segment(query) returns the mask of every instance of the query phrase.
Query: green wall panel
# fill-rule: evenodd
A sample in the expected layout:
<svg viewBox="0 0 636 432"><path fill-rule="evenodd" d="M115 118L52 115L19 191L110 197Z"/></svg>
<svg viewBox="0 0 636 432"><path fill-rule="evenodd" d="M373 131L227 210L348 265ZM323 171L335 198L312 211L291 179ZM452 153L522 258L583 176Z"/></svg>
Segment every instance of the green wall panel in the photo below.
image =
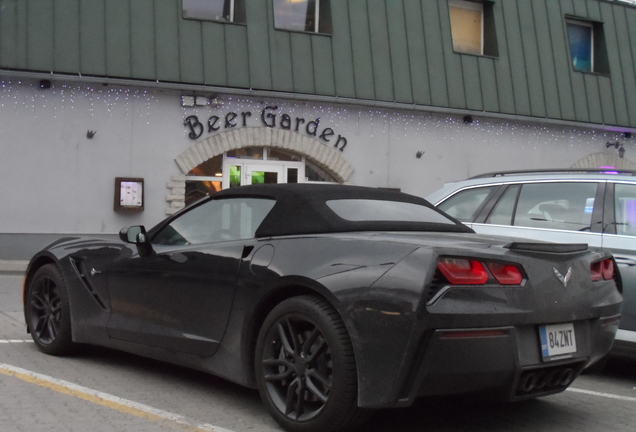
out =
<svg viewBox="0 0 636 432"><path fill-rule="evenodd" d="M201 22L203 61L203 79L205 84L222 86L227 85L227 71L226 52L225 25L220 23L212 22Z"/></svg>
<svg viewBox="0 0 636 432"><path fill-rule="evenodd" d="M603 96L606 100L603 101L604 113L605 123L625 125L629 124L629 120L623 75L620 51L619 46L621 42L617 37L617 31L614 18L613 7L609 4L601 4L601 12L609 62L611 75L611 80L607 80L610 87L608 94ZM604 87L600 88L603 95ZM611 114L615 115L612 122ZM603 84L600 80L598 84ZM610 113L609 117L606 113Z"/></svg>
<svg viewBox="0 0 636 432"><path fill-rule="evenodd" d="M555 61L554 60L548 15L546 7L545 0L532 0L532 8L536 32L537 48L537 54L539 58L540 68L540 77L543 85L546 116L552 118L559 118L561 115L559 95L556 73Z"/></svg>
<svg viewBox="0 0 636 432"><path fill-rule="evenodd" d="M517 0L520 26L522 37L522 42L527 74L531 111L533 116L542 117L546 117L545 97L541 67L537 43L537 38L535 28L535 23L531 0Z"/></svg>
<svg viewBox="0 0 636 432"><path fill-rule="evenodd" d="M154 11L156 35L155 39L156 65L156 69L157 79L163 81L180 81L180 71L179 66L180 62L179 47L179 21L181 17L181 11L178 3L173 0L155 0L155 6Z"/></svg>
<svg viewBox="0 0 636 432"><path fill-rule="evenodd" d="M250 67L248 51L248 45L247 26L227 25L225 28L226 54L227 68L227 81L229 86L234 87L241 87L246 88L250 86ZM269 71L261 71L269 77Z"/></svg>
<svg viewBox="0 0 636 432"><path fill-rule="evenodd" d="M7 68L14 68L17 64L16 56L17 52L16 46L17 42L16 38L18 29L16 0L0 0L0 7L2 11L0 14L0 66Z"/></svg>
<svg viewBox="0 0 636 432"><path fill-rule="evenodd" d="M566 43L567 52L568 70L570 74L570 79L574 104L575 114L575 120L586 122L590 121L590 116L588 103L587 99L585 82L583 73L575 71L573 68L569 48L569 40L568 42L564 18L561 18L563 31L563 36ZM571 16L575 15L573 0L561 0L561 9L563 16Z"/></svg>
<svg viewBox="0 0 636 432"><path fill-rule="evenodd" d="M55 33L54 36L54 67L55 71L70 73L78 73L80 70L80 40L79 36L80 30L80 0L56 0L54 4Z"/></svg>
<svg viewBox="0 0 636 432"><path fill-rule="evenodd" d="M508 49L508 54L511 68L516 114L527 115L532 114L528 84L528 74L523 49L523 45L516 0L502 0L502 4L504 13L505 29L505 35L507 39Z"/></svg>
<svg viewBox="0 0 636 432"><path fill-rule="evenodd" d="M394 101L392 68L386 10L384 0L367 0L368 14L369 18L370 36L376 99L386 101Z"/></svg>
<svg viewBox="0 0 636 432"><path fill-rule="evenodd" d="M438 11L441 30L446 75L449 100L449 106L453 108L466 108L466 90L464 84L464 79L461 58L462 55L453 52L453 47L450 26L450 18L447 0L438 0Z"/></svg>
<svg viewBox="0 0 636 432"><path fill-rule="evenodd" d="M479 75L481 82L483 109L490 112L497 112L500 110L499 99L497 84L497 78L495 64L498 60L483 57L478 59Z"/></svg>
<svg viewBox="0 0 636 432"><path fill-rule="evenodd" d="M573 15L583 18L591 18L588 13L587 6L587 0L572 0L573 8Z"/></svg>
<svg viewBox="0 0 636 432"><path fill-rule="evenodd" d="M437 0L421 0L421 4L427 56L427 64L429 76L432 105L445 107L449 106L449 100L446 71L444 57L444 51Z"/></svg>
<svg viewBox="0 0 636 432"><path fill-rule="evenodd" d="M497 87L497 92L500 109L501 112L511 114L516 113L512 75L508 50L503 12L503 7L500 0L493 5L493 12L497 36L499 56L495 64L495 68Z"/></svg>
<svg viewBox="0 0 636 432"><path fill-rule="evenodd" d="M130 10L130 0L107 0L105 3L106 37L106 67L108 76L125 77L131 77L132 73L131 57Z"/></svg>
<svg viewBox="0 0 636 432"><path fill-rule="evenodd" d="M45 2L32 0L27 2L27 53L28 68L33 70L50 71L54 69L53 52L54 54L54 22L53 3L48 1Z"/></svg>
<svg viewBox="0 0 636 432"><path fill-rule="evenodd" d="M332 41L332 45L334 64L334 74L336 90L337 95L343 97L355 97L356 93L351 38L351 32L349 22L349 9L347 0L333 1L331 5L333 30Z"/></svg>
<svg viewBox="0 0 636 432"><path fill-rule="evenodd" d="M203 55L202 38L201 21L179 19L179 35L180 81L188 83L203 83Z"/></svg>
<svg viewBox="0 0 636 432"><path fill-rule="evenodd" d="M603 123L607 117L610 121L614 119L613 112L613 106L604 105L605 95L601 96L600 76L594 75L586 74L585 81L586 88L588 95L588 104L590 112L590 118L592 122ZM600 11L597 0L592 3L585 0L575 0L575 10L578 11L579 5L581 10L587 10L587 17L597 21L601 21ZM585 2L585 9L581 6ZM604 90L608 90L607 85Z"/></svg>
<svg viewBox="0 0 636 432"><path fill-rule="evenodd" d="M273 90L290 92L294 91L291 51L291 41L290 32L286 31L270 29L269 34L269 44L271 63L272 84ZM268 2L268 22L273 23L274 21L273 11L270 2Z"/></svg>
<svg viewBox="0 0 636 432"><path fill-rule="evenodd" d="M417 104L431 105L431 93L428 73L427 62L426 47L424 39L424 32L420 0L404 0L404 10L408 49L411 82L412 86L413 102ZM396 95L398 91L396 87Z"/></svg>
<svg viewBox="0 0 636 432"><path fill-rule="evenodd" d="M305 93L310 94L314 92L315 88L313 70L313 59L311 41L311 37L309 34L295 33L290 33L291 41L292 63L294 91L300 93Z"/></svg>
<svg viewBox="0 0 636 432"><path fill-rule="evenodd" d="M615 18L621 58L621 64L623 68L624 85L626 89L628 109L630 124L636 124L636 67L633 60L636 59L636 26L629 26L627 22L636 22L636 9L630 8L623 9L615 8Z"/></svg>
<svg viewBox="0 0 636 432"><path fill-rule="evenodd" d="M104 0L82 0L80 3L80 65L82 74L97 75L101 76L106 75L106 57L105 53L106 49L105 34L105 11Z"/></svg>
<svg viewBox="0 0 636 432"><path fill-rule="evenodd" d="M375 99L375 89L372 54L371 47L369 23L366 0L349 0L349 11L354 72L356 93L356 97L363 99Z"/></svg>
<svg viewBox="0 0 636 432"><path fill-rule="evenodd" d="M478 61L479 57L470 55L461 55L461 61L463 78L465 93L466 108L473 110L483 110L483 105L481 87L480 74Z"/></svg>
<svg viewBox="0 0 636 432"><path fill-rule="evenodd" d="M560 109L562 118L569 120L574 120L576 119L570 74L571 67L569 53L565 31L563 16L559 2L552 0L544 0L547 13L550 36L552 44L552 57L554 60L554 64Z"/></svg>
<svg viewBox="0 0 636 432"><path fill-rule="evenodd" d="M323 95L335 95L335 88L334 69L333 54L331 38L327 36L317 35L311 35L313 60L315 88L315 93Z"/></svg>
<svg viewBox="0 0 636 432"><path fill-rule="evenodd" d="M413 103L413 86L411 81L411 77L407 34L406 29L404 7L402 0L387 0L387 18L389 33L390 50L393 80L394 97L397 102L409 103Z"/></svg>
<svg viewBox="0 0 636 432"><path fill-rule="evenodd" d="M268 8L272 2L254 1L246 0L246 6L247 20L249 24L247 25L248 49L250 69L249 68L250 84L250 88L268 90L272 89L272 82L271 65L268 30L274 24L268 20Z"/></svg>
<svg viewBox="0 0 636 432"><path fill-rule="evenodd" d="M157 80L156 68L155 45L155 35L154 4L154 0L134 0L130 2L130 16L131 24L130 28L131 46L131 73L134 78Z"/></svg>

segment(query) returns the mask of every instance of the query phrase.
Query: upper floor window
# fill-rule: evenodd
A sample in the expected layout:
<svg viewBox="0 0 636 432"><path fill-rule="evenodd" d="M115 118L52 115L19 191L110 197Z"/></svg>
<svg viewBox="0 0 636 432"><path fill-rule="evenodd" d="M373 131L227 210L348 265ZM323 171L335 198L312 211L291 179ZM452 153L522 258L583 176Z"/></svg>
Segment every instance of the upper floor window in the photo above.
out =
<svg viewBox="0 0 636 432"><path fill-rule="evenodd" d="M332 30L330 6L329 0L273 0L275 28L280 29L298 31L332 34Z"/></svg>
<svg viewBox="0 0 636 432"><path fill-rule="evenodd" d="M189 19L207 20L242 23L246 22L245 0L183 0L183 17Z"/></svg>
<svg viewBox="0 0 636 432"><path fill-rule="evenodd" d="M583 72L595 72L605 74L609 74L609 66L602 24L596 22L567 19L566 24L572 64L575 70Z"/></svg>
<svg viewBox="0 0 636 432"><path fill-rule="evenodd" d="M454 51L460 53L491 56L495 57L498 56L498 52L493 11L493 2L487 1L448 0L453 46Z"/></svg>

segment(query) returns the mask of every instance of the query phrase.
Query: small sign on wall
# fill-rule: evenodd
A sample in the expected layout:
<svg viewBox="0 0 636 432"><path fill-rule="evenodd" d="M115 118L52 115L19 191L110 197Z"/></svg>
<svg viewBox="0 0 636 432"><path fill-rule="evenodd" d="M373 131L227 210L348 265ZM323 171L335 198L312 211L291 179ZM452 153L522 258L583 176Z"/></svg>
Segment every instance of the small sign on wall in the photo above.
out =
<svg viewBox="0 0 636 432"><path fill-rule="evenodd" d="M114 210L117 211L143 211L144 207L144 178L127 178L117 177L115 180L115 187Z"/></svg>

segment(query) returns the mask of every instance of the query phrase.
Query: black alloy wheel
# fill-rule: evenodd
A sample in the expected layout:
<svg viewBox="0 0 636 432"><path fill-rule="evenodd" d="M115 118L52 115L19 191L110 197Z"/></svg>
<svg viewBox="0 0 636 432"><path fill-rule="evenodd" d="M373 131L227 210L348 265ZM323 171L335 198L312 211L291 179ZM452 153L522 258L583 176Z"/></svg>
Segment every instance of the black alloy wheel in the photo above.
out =
<svg viewBox="0 0 636 432"><path fill-rule="evenodd" d="M28 328L34 341L40 350L50 355L64 355L70 353L74 345L72 341L67 291L61 274L56 266L50 264L42 267L35 273L28 288L25 300L25 309Z"/></svg>
<svg viewBox="0 0 636 432"><path fill-rule="evenodd" d="M262 398L275 420L287 430L295 432L342 431L358 425L371 413L357 408L357 375L353 349L345 326L337 312L328 302L318 297L303 296L289 299L281 303L269 314L259 334L256 352L256 373L259 390Z"/></svg>

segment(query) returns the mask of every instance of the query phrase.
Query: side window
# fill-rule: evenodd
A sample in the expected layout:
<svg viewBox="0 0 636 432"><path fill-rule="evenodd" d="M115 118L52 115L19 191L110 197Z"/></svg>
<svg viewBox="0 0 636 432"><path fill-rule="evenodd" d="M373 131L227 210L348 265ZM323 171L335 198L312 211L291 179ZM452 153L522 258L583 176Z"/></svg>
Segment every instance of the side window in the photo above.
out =
<svg viewBox="0 0 636 432"><path fill-rule="evenodd" d="M495 186L488 186L490 187L475 188L469 189L459 192L437 206L441 210L445 212L449 215L463 222L469 222L473 220L476 215L476 212L484 201L496 188Z"/></svg>
<svg viewBox="0 0 636 432"><path fill-rule="evenodd" d="M274 16L275 29L332 34L332 29L330 3L328 0L273 0Z"/></svg>
<svg viewBox="0 0 636 432"><path fill-rule="evenodd" d="M245 0L182 0L183 18L188 19L204 20L241 23L246 23Z"/></svg>
<svg viewBox="0 0 636 432"><path fill-rule="evenodd" d="M520 194L513 222L517 226L576 231L586 231L590 229L594 199L598 187L598 183L569 182L559 183L550 182L546 183L533 183L523 185Z"/></svg>
<svg viewBox="0 0 636 432"><path fill-rule="evenodd" d="M620 184L615 184L615 207L616 231L618 235L636 236L636 185Z"/></svg>
<svg viewBox="0 0 636 432"><path fill-rule="evenodd" d="M494 208L485 223L503 225L511 225L514 207L520 186L516 185L517 186L510 186L506 191Z"/></svg>
<svg viewBox="0 0 636 432"><path fill-rule="evenodd" d="M211 200L194 208L173 221L168 225L162 228L153 239L152 243L156 245L183 245L232 240L247 239L253 238L257 229L274 205L275 200L250 198L232 198Z"/></svg>

